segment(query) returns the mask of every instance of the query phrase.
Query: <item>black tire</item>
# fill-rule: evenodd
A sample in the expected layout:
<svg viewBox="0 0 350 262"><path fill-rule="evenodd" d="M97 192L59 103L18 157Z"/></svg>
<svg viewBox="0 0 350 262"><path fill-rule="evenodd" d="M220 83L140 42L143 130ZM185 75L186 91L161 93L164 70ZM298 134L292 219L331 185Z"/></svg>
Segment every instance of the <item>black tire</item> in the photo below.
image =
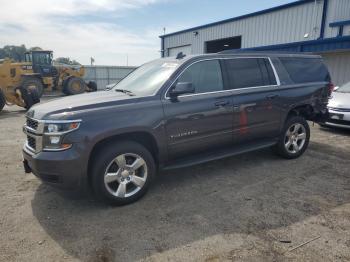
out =
<svg viewBox="0 0 350 262"><path fill-rule="evenodd" d="M67 95L72 95L81 94L85 92L86 90L86 84L83 80L83 79L76 77L73 77L69 78L63 82L63 93L65 93Z"/></svg>
<svg viewBox="0 0 350 262"><path fill-rule="evenodd" d="M92 81L89 81L87 85L89 89L89 92L93 92L97 91L97 86L96 82Z"/></svg>
<svg viewBox="0 0 350 262"><path fill-rule="evenodd" d="M0 92L0 113L4 107L6 103L6 99L1 89Z"/></svg>
<svg viewBox="0 0 350 262"><path fill-rule="evenodd" d="M37 89L35 89L31 88L27 89L23 87L20 87L21 94L25 104L25 108L28 110L29 109L35 104L40 102L39 94L38 93Z"/></svg>
<svg viewBox="0 0 350 262"><path fill-rule="evenodd" d="M154 177L155 177L156 169L155 163L152 155L145 147L138 143L131 141L123 141L106 145L101 148L93 161L91 172L92 187L95 195L98 199L113 205L122 205L129 204L138 200L146 193ZM141 176L144 181L142 187L132 195L128 196L126 194L122 197L117 196L121 183L128 183L125 187L127 192L129 187L132 191L133 187L137 188L136 184L133 183L134 178L130 179L129 174L126 170L119 172L124 168L120 168L118 162L113 162L119 156L131 154L139 156L144 161L145 167L141 166L138 170L142 168L141 173L133 173ZM118 181L115 180L106 185L105 178L107 171L113 174L119 174L119 178ZM131 158L130 160L126 155L126 162L129 166L133 163L137 163ZM128 163L128 160L132 161ZM127 176L124 176L125 172ZM120 181L124 180L124 182Z"/></svg>
<svg viewBox="0 0 350 262"><path fill-rule="evenodd" d="M25 77L22 82L20 86L27 90L36 89L39 97L40 98L43 94L44 89L42 81L38 78L34 77Z"/></svg>
<svg viewBox="0 0 350 262"><path fill-rule="evenodd" d="M276 153L284 158L289 159L294 159L300 157L304 153L308 146L310 138L310 130L309 126L307 122L304 117L298 116L290 116L286 121L278 142L273 148ZM297 136L303 137L301 133L305 133L305 140L298 140ZM298 124L302 126L296 131L292 130L294 126L295 128ZM294 143L289 144L292 140ZM299 148L296 151L295 148Z"/></svg>

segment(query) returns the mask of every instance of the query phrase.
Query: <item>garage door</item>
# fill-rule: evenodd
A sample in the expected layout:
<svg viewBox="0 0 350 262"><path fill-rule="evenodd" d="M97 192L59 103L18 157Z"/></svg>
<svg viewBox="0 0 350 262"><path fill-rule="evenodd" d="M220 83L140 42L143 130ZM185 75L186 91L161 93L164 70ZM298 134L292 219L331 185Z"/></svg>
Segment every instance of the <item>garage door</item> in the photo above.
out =
<svg viewBox="0 0 350 262"><path fill-rule="evenodd" d="M187 46L182 46L170 48L168 48L168 56L175 56L179 53L181 52L186 55L190 55L191 53L191 45L185 45Z"/></svg>

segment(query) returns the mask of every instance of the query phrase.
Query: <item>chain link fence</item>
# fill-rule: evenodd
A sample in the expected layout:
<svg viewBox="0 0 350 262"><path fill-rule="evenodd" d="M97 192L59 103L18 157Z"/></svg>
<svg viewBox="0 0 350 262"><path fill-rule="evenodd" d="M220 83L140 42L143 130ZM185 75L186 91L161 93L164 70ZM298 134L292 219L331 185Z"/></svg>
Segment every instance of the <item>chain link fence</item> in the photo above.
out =
<svg viewBox="0 0 350 262"><path fill-rule="evenodd" d="M107 85L119 82L121 80L125 77L131 72L137 68L138 67L122 66L84 66L85 68L85 74L84 79L86 82L91 81L95 81L99 90L104 90Z"/></svg>

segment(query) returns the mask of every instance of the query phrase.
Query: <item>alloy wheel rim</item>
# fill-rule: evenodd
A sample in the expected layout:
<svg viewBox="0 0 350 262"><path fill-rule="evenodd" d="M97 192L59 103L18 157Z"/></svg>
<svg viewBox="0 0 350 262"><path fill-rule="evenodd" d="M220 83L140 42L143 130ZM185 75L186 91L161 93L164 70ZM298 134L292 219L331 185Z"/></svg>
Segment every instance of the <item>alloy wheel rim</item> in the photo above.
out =
<svg viewBox="0 0 350 262"><path fill-rule="evenodd" d="M125 153L118 156L112 160L106 169L104 176L104 184L109 193L116 197L122 198L126 198L130 197L134 195L141 190L146 182L147 178L147 165L144 159L140 156L136 154L130 153Z"/></svg>
<svg viewBox="0 0 350 262"><path fill-rule="evenodd" d="M297 123L292 125L287 129L287 130L284 141L285 148L289 153L294 154L298 153L304 147L306 140L306 130L304 126L301 124Z"/></svg>

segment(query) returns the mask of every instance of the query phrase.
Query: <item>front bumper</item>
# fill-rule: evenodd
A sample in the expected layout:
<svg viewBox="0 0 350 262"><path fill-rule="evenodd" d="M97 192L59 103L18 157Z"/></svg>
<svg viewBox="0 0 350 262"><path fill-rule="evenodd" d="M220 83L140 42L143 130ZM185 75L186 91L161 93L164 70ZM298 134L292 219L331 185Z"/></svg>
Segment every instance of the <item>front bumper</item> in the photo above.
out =
<svg viewBox="0 0 350 262"><path fill-rule="evenodd" d="M324 125L334 127L338 127L343 128L350 129L350 110L342 109L337 109L329 108L328 111L328 117L321 123Z"/></svg>
<svg viewBox="0 0 350 262"><path fill-rule="evenodd" d="M58 152L47 152L43 151L36 154L33 153L24 146L23 149L23 162L26 173L31 172L36 176L46 183L58 188L68 190L80 190L86 185L85 181L87 176L87 171L85 167L87 162L76 149L74 146L70 149Z"/></svg>

